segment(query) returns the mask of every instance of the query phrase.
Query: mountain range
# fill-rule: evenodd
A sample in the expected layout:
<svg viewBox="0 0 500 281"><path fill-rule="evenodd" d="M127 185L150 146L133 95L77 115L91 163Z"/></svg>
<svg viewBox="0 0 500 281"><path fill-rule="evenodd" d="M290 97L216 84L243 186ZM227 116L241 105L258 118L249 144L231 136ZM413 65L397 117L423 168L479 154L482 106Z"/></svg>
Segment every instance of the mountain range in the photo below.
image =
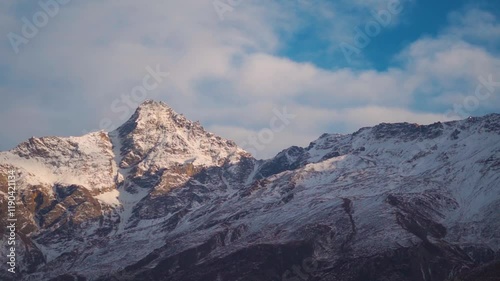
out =
<svg viewBox="0 0 500 281"><path fill-rule="evenodd" d="M101 280L238 281L475 281L500 280L500 113L456 121L423 125L406 123L382 124L361 129L351 134L324 134L305 147L291 146L270 159L258 160L233 142L206 131L199 122L192 122L162 102L148 100L141 104L130 119L114 131L90 133L80 137L33 137L9 151L0 152L0 226L3 231L2 246L7 240L8 171L15 170L17 181L17 273L0 272L0 280ZM0 263L7 264L8 247L1 247Z"/></svg>

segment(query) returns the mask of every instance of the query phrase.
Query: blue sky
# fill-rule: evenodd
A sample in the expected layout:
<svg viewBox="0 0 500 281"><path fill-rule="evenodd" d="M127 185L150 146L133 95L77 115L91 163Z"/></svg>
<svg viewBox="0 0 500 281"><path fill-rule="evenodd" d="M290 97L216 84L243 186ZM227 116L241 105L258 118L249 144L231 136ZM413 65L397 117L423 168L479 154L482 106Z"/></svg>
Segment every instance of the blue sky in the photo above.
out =
<svg viewBox="0 0 500 281"><path fill-rule="evenodd" d="M248 139L266 130L277 111L285 110L296 117L282 130L272 132L272 139L261 143L262 149L247 148L260 157L269 157L291 145L306 145L324 132L350 133L361 127L379 123L405 121L425 124L500 111L500 40L500 1L343 0L233 1L220 0L150 1L146 4L130 0L89 1L53 0L5 0L0 5L0 33L3 39L0 50L0 150L6 150L32 136L61 135L78 135L97 130L111 130L123 123L143 99L161 100L189 118L200 121L205 128L248 147ZM144 94L133 93L148 74L148 68L170 73ZM366 46L356 45L360 30L370 40ZM35 24L36 32L26 33L27 24ZM391 16L380 23L373 14ZM346 56L346 46L356 51Z"/></svg>

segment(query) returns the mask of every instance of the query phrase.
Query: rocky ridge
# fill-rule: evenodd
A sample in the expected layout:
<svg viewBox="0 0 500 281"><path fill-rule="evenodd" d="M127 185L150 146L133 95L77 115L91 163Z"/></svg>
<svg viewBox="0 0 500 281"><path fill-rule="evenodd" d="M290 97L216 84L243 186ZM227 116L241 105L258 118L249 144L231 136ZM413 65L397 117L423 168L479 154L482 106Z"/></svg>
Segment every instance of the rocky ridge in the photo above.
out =
<svg viewBox="0 0 500 281"><path fill-rule="evenodd" d="M19 274L15 280L313 280L474 280L475 276L493 279L499 267L500 149L500 114L424 126L406 123L382 124L345 135L325 134L306 147L290 147L269 160L256 160L234 143L205 131L198 122L191 122L161 102L147 101L139 107L130 120L113 132L98 132L79 137L60 138L56 137L32 138L9 151L0 152L0 174L5 175L9 169L17 169L19 178ZM6 203L6 179L0 177L0 204ZM5 210L1 210L0 223L5 230ZM5 264L6 249L2 249L0 261ZM13 276L0 275L2 279Z"/></svg>

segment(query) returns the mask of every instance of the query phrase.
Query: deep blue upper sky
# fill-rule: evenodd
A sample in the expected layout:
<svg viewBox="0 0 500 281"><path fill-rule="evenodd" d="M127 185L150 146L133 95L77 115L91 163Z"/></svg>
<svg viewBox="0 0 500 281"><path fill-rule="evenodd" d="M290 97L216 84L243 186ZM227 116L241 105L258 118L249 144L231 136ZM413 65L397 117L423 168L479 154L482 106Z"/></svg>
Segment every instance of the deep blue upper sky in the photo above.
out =
<svg viewBox="0 0 500 281"><path fill-rule="evenodd" d="M317 66L325 69L352 68L364 68L368 67L382 71L393 65L393 56L418 39L424 37L436 36L449 25L449 19L450 13L475 8L487 11L498 17L500 13L500 1L475 1L467 0L445 1L420 0L411 2L402 2L405 7L400 15L403 19L397 23L393 22L389 28L384 28L363 51L361 56L353 56L353 58L364 61L361 65L350 63L344 59L342 52L338 49L331 50L331 40L322 36L328 28L321 19L317 19L314 14L303 14L309 23L294 33L285 46L277 53L281 56L290 58L296 61L311 62ZM361 20L355 25L363 28L369 20ZM491 50L498 53L500 47L496 45ZM353 25L351 32L355 34Z"/></svg>

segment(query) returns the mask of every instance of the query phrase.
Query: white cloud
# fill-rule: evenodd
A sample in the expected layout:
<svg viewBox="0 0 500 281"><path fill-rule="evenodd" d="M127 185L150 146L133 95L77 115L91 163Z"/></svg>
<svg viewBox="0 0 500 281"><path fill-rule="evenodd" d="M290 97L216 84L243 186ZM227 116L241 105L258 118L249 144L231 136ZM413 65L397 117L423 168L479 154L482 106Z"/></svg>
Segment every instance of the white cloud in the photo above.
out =
<svg viewBox="0 0 500 281"><path fill-rule="evenodd" d="M407 122L428 123L445 118L444 114L417 111L411 108L417 100L425 98L437 107L448 107L474 91L478 76L498 72L500 61L497 55L466 40L471 33L469 25L482 26L495 31L498 26L497 20L478 11L450 17L452 25L436 38L423 38L413 43L399 55L400 65L385 71L340 69L327 71L309 63L300 63L275 55L288 35L305 24L294 9L298 5L319 13L321 18L333 20L346 27L366 19L336 13L335 6L323 1L275 3L246 1L227 14L224 21L220 21L210 1L152 1L147 4L130 0L71 2L16 56L0 59L11 68L8 83L2 88L3 108L17 106L16 98L3 99L9 92L19 95L31 120L12 133L17 142L27 134L78 134L85 129L97 128L100 118L112 118L117 125L125 121L109 110L112 101L129 92L144 76L146 66L161 65L161 69L171 73L171 77L148 97L165 100L177 111L201 122L225 137L243 141L249 133L256 133L268 125L273 109L285 106L298 117L261 152L267 157L290 145L306 145L322 133L333 130L353 131L359 127L384 122ZM11 129L22 117L4 109L0 115L0 128ZM0 31L21 29L9 13L0 19L7 24ZM328 34L332 40L342 40L350 29L339 29ZM67 99L82 100L78 108L66 105ZM500 103L489 103L482 105L490 110L500 110ZM74 120L74 127L63 130L68 119ZM54 107L61 107L61 112L49 112ZM383 3L372 0L373 8Z"/></svg>
<svg viewBox="0 0 500 281"><path fill-rule="evenodd" d="M470 40L477 42L498 44L500 39L500 24L494 14L490 13L490 12L474 8L469 10L466 12L452 12L449 16L449 20L451 24L445 32L450 35L458 38Z"/></svg>

